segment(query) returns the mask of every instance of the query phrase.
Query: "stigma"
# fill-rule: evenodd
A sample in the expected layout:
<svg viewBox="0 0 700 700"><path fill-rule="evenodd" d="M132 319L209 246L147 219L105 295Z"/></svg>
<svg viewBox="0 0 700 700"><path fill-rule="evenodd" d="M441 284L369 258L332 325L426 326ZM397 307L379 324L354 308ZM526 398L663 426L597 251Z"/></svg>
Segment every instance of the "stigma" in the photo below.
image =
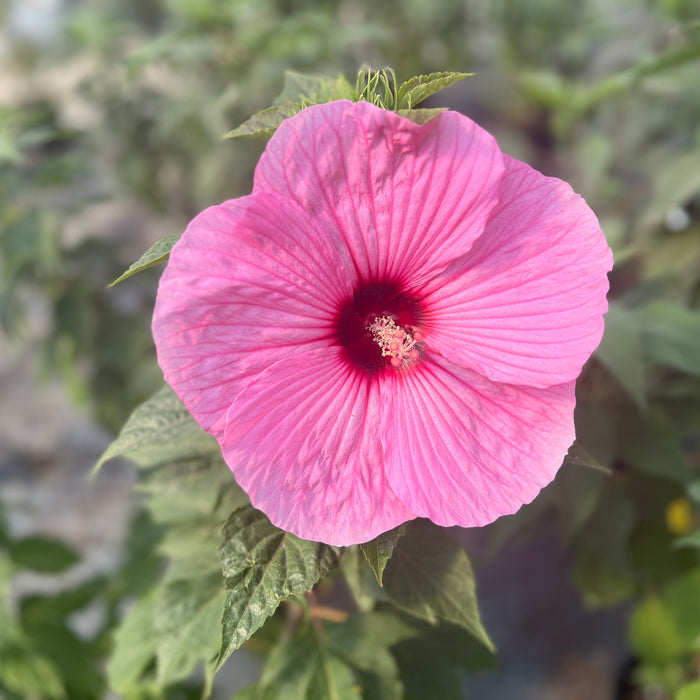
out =
<svg viewBox="0 0 700 700"><path fill-rule="evenodd" d="M418 359L420 354L415 345L422 340L422 332L415 330L412 334L396 324L392 318L388 316L377 317L366 329L371 332L373 340L380 346L382 356L391 357L390 362L393 367L398 368Z"/></svg>

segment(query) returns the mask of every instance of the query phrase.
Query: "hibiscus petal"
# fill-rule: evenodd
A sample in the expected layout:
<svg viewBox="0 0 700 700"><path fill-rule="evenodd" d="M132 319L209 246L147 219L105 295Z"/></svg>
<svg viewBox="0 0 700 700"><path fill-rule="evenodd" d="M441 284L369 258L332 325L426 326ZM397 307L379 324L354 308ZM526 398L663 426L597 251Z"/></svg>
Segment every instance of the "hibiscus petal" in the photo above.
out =
<svg viewBox="0 0 700 700"><path fill-rule="evenodd" d="M344 362L340 347L290 355L271 366L246 387L231 405L222 444L224 456L240 484L248 493L254 506L265 512L274 524L303 538L335 545L346 545L367 541L415 516L393 495L384 474L378 437L379 405L376 382L371 382Z"/></svg>
<svg viewBox="0 0 700 700"><path fill-rule="evenodd" d="M207 209L193 220L172 251L168 265L161 278L153 321L153 331L159 363L166 379L201 425L219 438L223 433L226 414L234 398L251 379L283 356L305 349L330 346L335 340L336 309L352 292L352 278L347 269L347 261L322 229L315 225L295 204L273 195L260 193Z"/></svg>
<svg viewBox="0 0 700 700"><path fill-rule="evenodd" d="M381 434L387 478L396 495L417 515L427 517L439 525L482 526L503 515L515 512L522 504L530 502L544 486L552 480L575 436L573 416L575 382L539 389L498 384L436 356L431 356L409 371L387 374L381 388L382 412Z"/></svg>
<svg viewBox="0 0 700 700"><path fill-rule="evenodd" d="M466 117L454 112L445 112L423 126L365 102L353 103L345 100L307 108L282 124L270 141L256 169L254 191L275 191L297 202L326 228L334 229L350 251L356 272L361 281L393 280L416 285L468 250L480 234L497 199L499 181L503 171L502 155L492 136Z"/></svg>
<svg viewBox="0 0 700 700"><path fill-rule="evenodd" d="M577 377L583 365L601 340L608 282L606 274L612 267L612 256L594 215L580 196L561 180L546 177L526 165L506 156L506 173L502 181L499 205L493 212L484 232L469 252L421 290L424 303L431 313L429 343L431 348L460 365L475 370L495 381L544 387L567 382Z"/></svg>

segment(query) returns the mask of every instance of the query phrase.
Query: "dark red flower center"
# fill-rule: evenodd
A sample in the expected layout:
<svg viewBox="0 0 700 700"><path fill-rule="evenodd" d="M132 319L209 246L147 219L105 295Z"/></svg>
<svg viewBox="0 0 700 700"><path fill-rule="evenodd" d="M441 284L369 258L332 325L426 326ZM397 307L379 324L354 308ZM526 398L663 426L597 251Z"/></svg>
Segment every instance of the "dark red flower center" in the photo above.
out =
<svg viewBox="0 0 700 700"><path fill-rule="evenodd" d="M406 293L398 282L376 282L361 286L341 307L338 314L336 335L347 361L359 369L371 373L404 366L417 358L416 345L422 337L421 330L425 315L419 300ZM392 337L392 333L397 338L395 343Z"/></svg>

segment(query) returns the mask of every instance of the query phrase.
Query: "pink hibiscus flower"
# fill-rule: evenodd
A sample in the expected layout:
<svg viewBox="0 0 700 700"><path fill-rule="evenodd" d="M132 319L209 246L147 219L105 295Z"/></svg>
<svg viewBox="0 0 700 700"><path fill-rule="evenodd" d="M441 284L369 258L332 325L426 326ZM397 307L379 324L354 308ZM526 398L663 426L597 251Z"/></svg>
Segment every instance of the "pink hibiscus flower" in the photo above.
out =
<svg viewBox="0 0 700 700"><path fill-rule="evenodd" d="M216 437L239 484L274 524L301 537L337 545L364 542L418 515L441 525L479 526L517 510L552 480L575 436L573 419L575 378L601 338L612 257L592 211L567 185L501 153L493 138L469 119L449 110L423 126L365 102L340 101L306 108L280 126L257 165L253 194L208 209L195 218L173 250L159 287L153 326L159 362L168 381L203 428Z"/></svg>

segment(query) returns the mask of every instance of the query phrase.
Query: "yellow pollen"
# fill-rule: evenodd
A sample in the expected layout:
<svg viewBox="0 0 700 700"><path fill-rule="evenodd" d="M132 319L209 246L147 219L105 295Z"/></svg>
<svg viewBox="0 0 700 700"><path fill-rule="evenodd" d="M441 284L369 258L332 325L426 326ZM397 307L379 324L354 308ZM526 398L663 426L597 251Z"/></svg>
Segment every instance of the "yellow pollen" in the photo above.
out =
<svg viewBox="0 0 700 700"><path fill-rule="evenodd" d="M380 346L382 356L391 356L391 365L397 368L413 360L418 360L419 354L415 344L423 338L421 331L415 331L413 336L397 325L391 317L384 316L375 318L374 322L366 327L372 334L374 341Z"/></svg>

